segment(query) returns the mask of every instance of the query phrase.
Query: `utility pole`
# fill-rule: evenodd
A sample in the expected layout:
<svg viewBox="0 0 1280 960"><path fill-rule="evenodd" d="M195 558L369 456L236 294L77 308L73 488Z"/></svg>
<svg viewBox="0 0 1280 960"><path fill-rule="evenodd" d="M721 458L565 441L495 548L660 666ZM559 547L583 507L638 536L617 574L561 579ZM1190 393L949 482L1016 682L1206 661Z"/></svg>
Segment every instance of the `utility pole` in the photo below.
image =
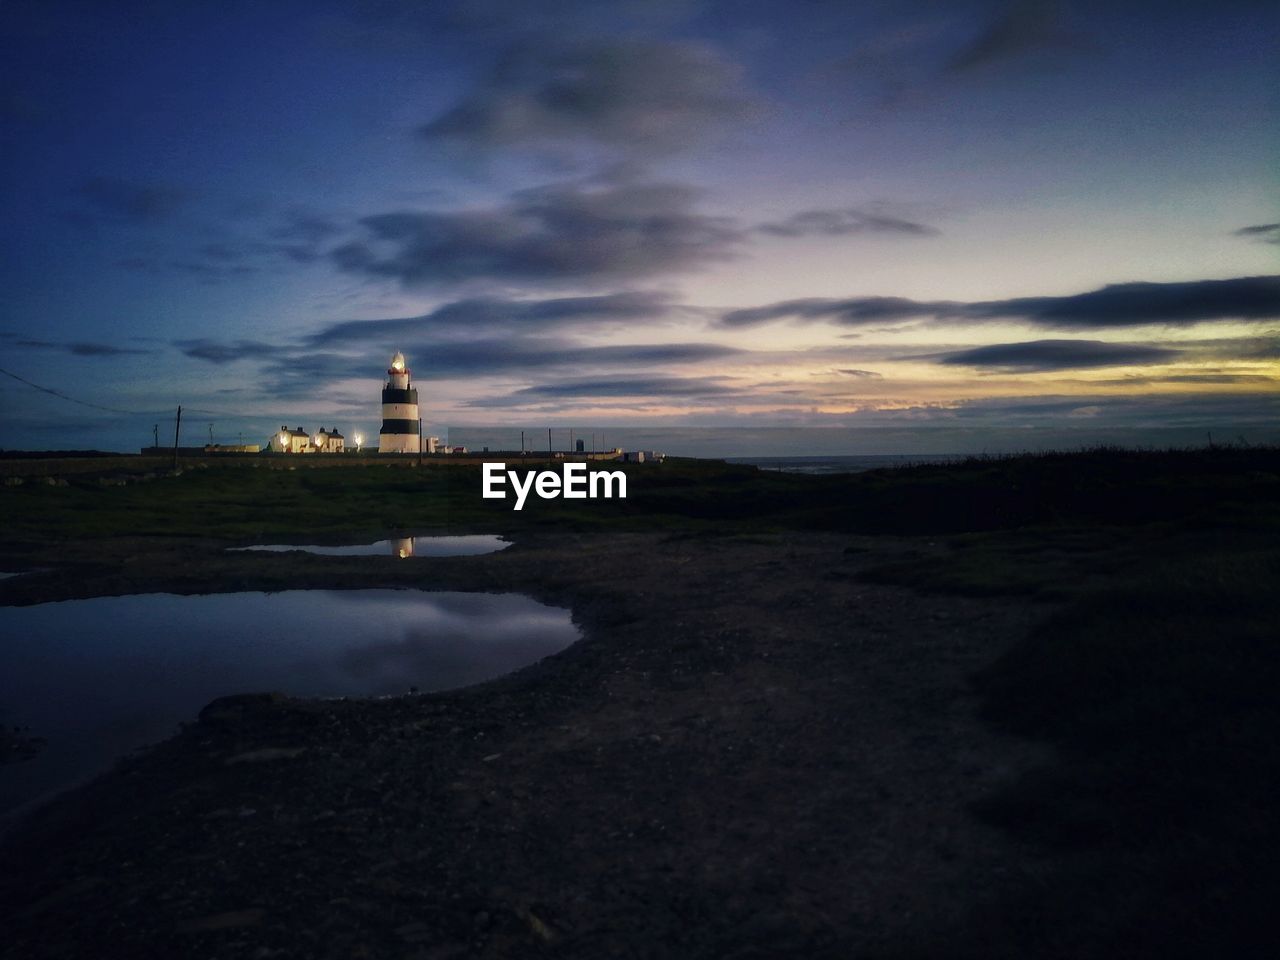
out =
<svg viewBox="0 0 1280 960"><path fill-rule="evenodd" d="M553 458L552 436L552 432L551 428L548 428L548 448L549 458Z"/></svg>
<svg viewBox="0 0 1280 960"><path fill-rule="evenodd" d="M181 404L177 408L175 424L175 432L173 452L173 469L177 469L179 441L180 426L182 410Z"/></svg>
<svg viewBox="0 0 1280 960"><path fill-rule="evenodd" d="M520 451L523 457L525 450L525 433L522 429L521 436Z"/></svg>

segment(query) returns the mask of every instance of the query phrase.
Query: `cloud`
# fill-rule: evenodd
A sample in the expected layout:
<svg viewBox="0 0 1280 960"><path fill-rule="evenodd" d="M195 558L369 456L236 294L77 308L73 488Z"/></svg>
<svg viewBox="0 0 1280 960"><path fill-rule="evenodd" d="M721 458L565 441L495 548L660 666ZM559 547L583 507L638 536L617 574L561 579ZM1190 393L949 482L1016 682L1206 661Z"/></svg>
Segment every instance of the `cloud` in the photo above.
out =
<svg viewBox="0 0 1280 960"><path fill-rule="evenodd" d="M325 346L343 343L387 342L429 334L475 334L480 331L549 329L562 326L641 325L667 317L674 309L670 294L656 292L625 291L606 295L528 300L496 298L471 298L447 303L422 316L343 322L330 325L306 339L312 346Z"/></svg>
<svg viewBox="0 0 1280 960"><path fill-rule="evenodd" d="M652 364L678 364L707 362L741 355L745 351L724 345L708 343L627 344L604 346L584 346L570 342L550 340L501 338L442 344L424 344L411 354L422 358L418 368L420 375L432 379L443 379L482 374L530 372L562 368L633 367Z"/></svg>
<svg viewBox="0 0 1280 960"><path fill-rule="evenodd" d="M1092 384L1111 386L1144 386L1164 384L1200 384L1223 385L1277 383L1277 378L1260 374L1202 373L1150 377L1142 376L1134 376L1111 380L1091 381Z"/></svg>
<svg viewBox="0 0 1280 960"><path fill-rule="evenodd" d="M939 231L932 226L879 212L854 208L834 210L810 210L797 213L781 221L761 223L754 228L757 232L780 237L827 236L842 236L858 234L873 234L910 237L938 236Z"/></svg>
<svg viewBox="0 0 1280 960"><path fill-rule="evenodd" d="M342 232L342 228L328 217L301 209L295 208L284 212L281 223L268 231L268 243L256 245L263 251L282 255L297 263L312 263L322 258L324 245Z"/></svg>
<svg viewBox="0 0 1280 960"><path fill-rule="evenodd" d="M870 102L883 110L948 102L978 81L997 77L1007 82L1032 70L1042 72L1047 68L1062 68L1069 57L1099 47L1089 32L1080 26L1088 17L1072 23L1063 4L1052 0L1005 0L965 8L960 5L919 5L899 19L886 20L882 29L866 34L859 30L860 40L847 57L835 64L836 75L850 73L858 78L858 87L847 92L854 98L870 94Z"/></svg>
<svg viewBox="0 0 1280 960"><path fill-rule="evenodd" d="M315 244L330 238L340 232L341 228L326 216L295 208L285 211L282 223L269 231L270 236L279 239L304 242L310 244Z"/></svg>
<svg viewBox="0 0 1280 960"><path fill-rule="evenodd" d="M932 359L941 364L993 369L1006 372L1027 372L1162 363L1171 361L1180 355L1180 351L1147 345L1115 343L1087 340L1041 340L1028 342L990 345L966 350L903 359Z"/></svg>
<svg viewBox="0 0 1280 960"><path fill-rule="evenodd" d="M1255 337L1223 338L1208 340L1187 341L1185 345L1203 353L1207 358L1241 360L1261 360L1280 359L1280 331L1267 331L1264 335Z"/></svg>
<svg viewBox="0 0 1280 960"><path fill-rule="evenodd" d="M1256 276L1230 279L1161 283L1139 282L1115 284L1082 294L971 302L943 301L918 301L895 297L869 297L842 299L813 298L784 301L759 307L728 311L721 316L721 324L730 327L749 326L780 319L790 319L805 322L823 321L852 326L888 320L931 319L975 323L1014 319L1049 329L1096 329L1154 324L1183 325L1211 321L1247 320L1254 321L1280 318L1280 276Z"/></svg>
<svg viewBox="0 0 1280 960"><path fill-rule="evenodd" d="M883 375L879 373L871 371L859 369L838 369L836 372L842 375L862 379L883 379Z"/></svg>
<svg viewBox="0 0 1280 960"><path fill-rule="evenodd" d="M221 365L244 359L259 359L279 355L283 348L258 341L248 340L239 340L231 344L226 344L206 339L174 341L185 356Z"/></svg>
<svg viewBox="0 0 1280 960"><path fill-rule="evenodd" d="M101 176L88 179L77 191L80 196L89 201L99 214L121 221L138 224L155 224L167 219L182 205L186 198L185 192L172 187L156 184L144 184L114 177Z"/></svg>
<svg viewBox="0 0 1280 960"><path fill-rule="evenodd" d="M241 262L246 254L227 244L207 244L191 254L192 259L163 259L147 256L131 256L115 261L114 265L123 269L145 273L154 276L168 276L179 275L191 278L203 284L212 285L258 273L259 267Z"/></svg>
<svg viewBox="0 0 1280 960"><path fill-rule="evenodd" d="M1093 408L1092 420L1103 421L1095 425L1124 429L1219 428L1246 426L1270 428L1280 414L1280 393L1249 393L1205 394L1171 393L1166 394L1112 395L1083 397L1041 396L1016 399L988 398L962 402L947 412L951 419L996 427L1012 425L1020 420L1039 421L1051 427L1054 420L1085 408Z"/></svg>
<svg viewBox="0 0 1280 960"><path fill-rule="evenodd" d="M1059 5L1049 0L1014 0L984 25L978 34L947 61L944 73L960 74L1034 54L1075 49L1081 45L1081 37L1065 25Z"/></svg>
<svg viewBox="0 0 1280 960"><path fill-rule="evenodd" d="M417 383L499 374L544 374L553 370L574 371L708 363L747 355L748 351L722 344L694 342L592 346L557 338L507 336L455 342L410 342L398 344L409 358ZM263 392L273 397L315 397L317 384L349 380L381 378L388 356L381 346L354 354L325 351L307 352L250 340L222 343L206 340L189 340L176 342L184 355L220 366L242 360L264 361L258 381Z"/></svg>
<svg viewBox="0 0 1280 960"><path fill-rule="evenodd" d="M709 129L746 115L752 105L739 68L709 47L698 43L636 39L566 42L543 36L511 46L472 93L418 131L427 140L481 149L601 145L630 153L666 153L703 138Z"/></svg>
<svg viewBox="0 0 1280 960"><path fill-rule="evenodd" d="M1234 236L1271 244L1280 244L1280 223L1270 223L1243 227L1233 232Z"/></svg>
<svg viewBox="0 0 1280 960"><path fill-rule="evenodd" d="M476 407L513 406L552 400L598 399L604 400L722 397L738 393L737 389L720 382L722 378L687 378L654 376L572 381L538 385L521 389L504 396L474 400L467 405Z"/></svg>
<svg viewBox="0 0 1280 960"><path fill-rule="evenodd" d="M850 299L810 298L794 299L758 307L733 310L722 314L721 324L728 327L751 326L780 319L793 319L807 322L829 321L844 325L854 325L891 320L917 319L959 304L938 302L926 303L898 297L863 297Z"/></svg>
<svg viewBox="0 0 1280 960"><path fill-rule="evenodd" d="M117 347L113 345L91 342L58 343L39 340L24 339L16 341L15 346L36 349L44 349L60 351L73 355L87 357L133 355L147 355L155 352L150 350Z"/></svg>
<svg viewBox="0 0 1280 960"><path fill-rule="evenodd" d="M397 280L406 287L480 279L504 281L596 281L649 276L660 272L687 271L731 257L742 236L729 220L695 213L696 191L676 184L633 184L593 188L577 184L560 184L519 192L507 204L495 208L449 212L395 212L363 218L366 239L341 246L331 254L336 265L348 272Z"/></svg>

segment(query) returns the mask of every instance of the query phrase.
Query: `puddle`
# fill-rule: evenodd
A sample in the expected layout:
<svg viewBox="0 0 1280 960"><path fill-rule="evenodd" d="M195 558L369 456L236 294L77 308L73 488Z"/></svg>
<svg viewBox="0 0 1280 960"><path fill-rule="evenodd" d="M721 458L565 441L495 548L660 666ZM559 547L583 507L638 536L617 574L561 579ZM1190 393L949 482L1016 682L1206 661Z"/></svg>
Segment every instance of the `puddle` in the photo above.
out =
<svg viewBox="0 0 1280 960"><path fill-rule="evenodd" d="M512 544L498 535L461 535L457 536L421 536L383 539L372 543L337 545L307 544L269 544L232 548L230 550L279 552L300 551L321 555L342 556L376 556L389 555L403 558L418 557L452 557L473 556L497 552Z"/></svg>
<svg viewBox="0 0 1280 960"><path fill-rule="evenodd" d="M567 610L545 606L523 595L375 589L370 590L253 592L192 596L154 594L75 600L21 607L0 607L0 725L25 727L48 742L33 760L0 765L0 814L108 768L116 757L168 736L216 696L275 690L302 696L371 696L457 688L504 675L567 647L579 636Z"/></svg>

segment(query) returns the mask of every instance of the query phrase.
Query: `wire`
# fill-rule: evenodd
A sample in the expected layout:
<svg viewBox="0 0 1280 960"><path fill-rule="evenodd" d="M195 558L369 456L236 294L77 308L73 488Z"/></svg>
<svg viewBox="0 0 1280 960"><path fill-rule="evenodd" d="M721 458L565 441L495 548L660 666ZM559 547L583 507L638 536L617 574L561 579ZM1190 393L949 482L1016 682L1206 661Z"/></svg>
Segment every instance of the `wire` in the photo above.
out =
<svg viewBox="0 0 1280 960"><path fill-rule="evenodd" d="M0 373L40 391L67 401L90 408L132 416L173 416L172 410L154 410L142 411L121 409L78 399L54 389L37 384L0 367ZM251 415L218 411L201 408L185 408L183 413L198 413L206 415L212 415L221 419L270 419L260 414Z"/></svg>
<svg viewBox="0 0 1280 960"><path fill-rule="evenodd" d="M81 400L67 395L57 390L37 384L0 367L0 373L40 391L79 405L100 410L128 415L146 416L159 415L168 411L139 411L116 408Z"/></svg>

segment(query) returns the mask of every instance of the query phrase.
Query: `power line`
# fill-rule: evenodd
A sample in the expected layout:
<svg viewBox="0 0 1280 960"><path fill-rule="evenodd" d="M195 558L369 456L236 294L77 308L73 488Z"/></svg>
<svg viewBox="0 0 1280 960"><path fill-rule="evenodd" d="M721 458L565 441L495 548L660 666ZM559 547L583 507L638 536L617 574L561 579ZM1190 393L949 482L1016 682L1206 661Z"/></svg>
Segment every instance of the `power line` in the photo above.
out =
<svg viewBox="0 0 1280 960"><path fill-rule="evenodd" d="M152 410L140 411L117 408L78 399L54 389L40 385L0 367L0 373L40 391L67 401L93 409L133 416L172 415L169 410ZM231 413L201 408L188 408L188 412L214 416L223 419L271 419L263 414L253 414Z"/></svg>
<svg viewBox="0 0 1280 960"><path fill-rule="evenodd" d="M0 368L0 372L35 389L59 398L82 406L120 414L143 416L167 413L167 411L138 411L116 408L81 400L67 395L57 390L37 384L9 371Z"/></svg>

